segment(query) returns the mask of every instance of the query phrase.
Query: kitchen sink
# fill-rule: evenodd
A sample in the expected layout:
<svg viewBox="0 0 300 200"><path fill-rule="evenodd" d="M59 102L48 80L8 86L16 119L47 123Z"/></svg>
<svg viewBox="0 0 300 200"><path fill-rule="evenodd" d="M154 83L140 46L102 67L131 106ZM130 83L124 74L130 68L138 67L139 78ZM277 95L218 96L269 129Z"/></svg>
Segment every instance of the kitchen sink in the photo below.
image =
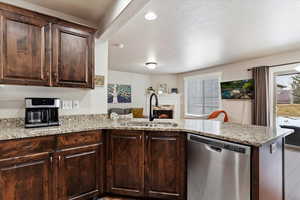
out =
<svg viewBox="0 0 300 200"><path fill-rule="evenodd" d="M131 126L149 126L150 122L136 122L130 121L132 122L124 122L124 125Z"/></svg>
<svg viewBox="0 0 300 200"><path fill-rule="evenodd" d="M159 125L164 126L171 126L176 127L179 125L177 123L173 122L153 122L154 126L155 125L161 126Z"/></svg>
<svg viewBox="0 0 300 200"><path fill-rule="evenodd" d="M177 123L173 122L157 122L141 121L130 121L126 122L122 122L121 125L124 126L131 126L148 127L177 127L178 125Z"/></svg>

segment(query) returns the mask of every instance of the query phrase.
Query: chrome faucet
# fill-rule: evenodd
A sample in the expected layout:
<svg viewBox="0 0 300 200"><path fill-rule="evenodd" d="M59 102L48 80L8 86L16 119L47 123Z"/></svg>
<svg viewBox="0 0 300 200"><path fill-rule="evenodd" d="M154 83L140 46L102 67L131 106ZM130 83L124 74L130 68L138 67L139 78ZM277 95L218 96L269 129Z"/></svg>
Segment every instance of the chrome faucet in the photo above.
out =
<svg viewBox="0 0 300 200"><path fill-rule="evenodd" d="M152 102L152 98L155 97L155 105L157 108L158 104L158 96L154 93L153 92L150 96L150 102L149 117L149 121L153 121L155 118L154 113L153 115Z"/></svg>

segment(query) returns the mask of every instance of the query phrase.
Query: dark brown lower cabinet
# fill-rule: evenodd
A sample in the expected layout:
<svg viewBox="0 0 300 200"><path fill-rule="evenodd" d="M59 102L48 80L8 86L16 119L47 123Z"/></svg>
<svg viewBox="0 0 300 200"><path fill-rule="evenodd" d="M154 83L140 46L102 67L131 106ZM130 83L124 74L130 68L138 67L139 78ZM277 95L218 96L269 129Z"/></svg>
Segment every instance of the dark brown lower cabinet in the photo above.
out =
<svg viewBox="0 0 300 200"><path fill-rule="evenodd" d="M185 199L186 189L186 166L185 153L186 135L175 132L149 132L137 131L115 130L109 133L108 136L107 185L108 192L112 194L119 195L139 196L141 197L167 199Z"/></svg>
<svg viewBox="0 0 300 200"><path fill-rule="evenodd" d="M169 132L147 132L146 135L146 152L145 172L146 177L145 182L145 195L149 197L157 198L170 199L185 199L185 192L186 180L185 176L186 172L185 155L186 135L181 133Z"/></svg>
<svg viewBox="0 0 300 200"><path fill-rule="evenodd" d="M117 130L113 130L108 134L107 155L107 189L109 193L121 195L127 195L131 196L140 197L144 195L144 135L143 131L131 131Z"/></svg>
<svg viewBox="0 0 300 200"><path fill-rule="evenodd" d="M52 198L52 183L51 179L52 169L52 157L47 153L40 153L19 157L9 158L0 160L0 200L51 200Z"/></svg>
<svg viewBox="0 0 300 200"><path fill-rule="evenodd" d="M104 161L102 137L101 131L88 131L86 132L72 133L56 136L31 138L27 139L4 141L0 141L0 200L89 200L97 197L104 192L103 182L104 174Z"/></svg>
<svg viewBox="0 0 300 200"><path fill-rule="evenodd" d="M251 168L252 170L251 175L252 189L251 187L252 195L251 200L290 200L285 197L285 191L284 193L285 185L284 181L285 177L285 160L284 153L285 138L278 138L259 147L252 147L252 157Z"/></svg>
<svg viewBox="0 0 300 200"><path fill-rule="evenodd" d="M104 172L103 165L104 167L103 158L103 145L104 144L100 143L95 144L80 146L59 150L55 153L56 167L56 182L57 190L56 199L61 200L83 200L90 199L97 196L103 192L103 176ZM70 135L66 136L71 140L66 141L66 137L59 137L58 142L61 139L68 143L65 145L69 145L88 141L91 142L90 139L97 134L100 136L100 133L87 133L83 134L79 133L78 134Z"/></svg>

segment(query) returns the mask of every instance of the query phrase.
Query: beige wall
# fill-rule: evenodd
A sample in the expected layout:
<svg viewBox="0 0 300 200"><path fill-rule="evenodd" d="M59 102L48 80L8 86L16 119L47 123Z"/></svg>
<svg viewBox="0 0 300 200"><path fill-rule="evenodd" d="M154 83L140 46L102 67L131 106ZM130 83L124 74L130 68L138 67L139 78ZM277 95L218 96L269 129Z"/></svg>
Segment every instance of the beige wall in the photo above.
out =
<svg viewBox="0 0 300 200"><path fill-rule="evenodd" d="M170 88L177 87L177 76L175 75L150 75L142 74L127 72L123 72L119 71L109 70L108 73L108 83L119 84L127 84L131 85L132 89L132 103L120 104L108 104L108 108L122 108L137 107L141 107L145 108L146 102L146 89L151 86L152 86L156 91L160 83L165 83L169 86L167 87Z"/></svg>
<svg viewBox="0 0 300 200"><path fill-rule="evenodd" d="M289 62L300 61L300 51L294 51L261 58L253 59L236 63L224 65L191 72L187 73L183 73L178 75L178 86L180 91L184 91L184 84L183 79L188 76L208 73L221 72L222 74L222 81L226 81L246 79L252 78L252 74L246 69L253 67L267 65L271 65ZM251 110L252 102L249 100L222 100L222 108L227 111L229 115L230 121L239 123L250 124L252 115ZM184 99L182 96L182 108L184 108ZM182 109L182 117L184 117L184 109Z"/></svg>
<svg viewBox="0 0 300 200"><path fill-rule="evenodd" d="M108 104L108 108L122 108L139 107L143 107L144 109L146 99L145 92L147 88L151 86L151 79L149 75L148 75L126 72L115 71L109 70L108 75L108 83L117 84L122 84L131 85L132 93L132 103L124 103L112 104Z"/></svg>
<svg viewBox="0 0 300 200"><path fill-rule="evenodd" d="M178 84L177 83L177 76L175 75L170 74L166 74L164 75L151 75L151 84L154 89L157 90L160 84L167 84L169 92L170 90L171 92L171 88L177 88Z"/></svg>
<svg viewBox="0 0 300 200"><path fill-rule="evenodd" d="M61 115L80 114L98 114L107 113L107 89L106 83L104 87L97 87L93 90L87 89L61 88L40 87L26 86L0 85L0 118L24 117L24 97L55 97L60 98L63 100L79 100L80 105L80 109L65 110L61 110ZM104 75L107 81L108 59L108 42L96 41L95 52L95 73L98 75Z"/></svg>

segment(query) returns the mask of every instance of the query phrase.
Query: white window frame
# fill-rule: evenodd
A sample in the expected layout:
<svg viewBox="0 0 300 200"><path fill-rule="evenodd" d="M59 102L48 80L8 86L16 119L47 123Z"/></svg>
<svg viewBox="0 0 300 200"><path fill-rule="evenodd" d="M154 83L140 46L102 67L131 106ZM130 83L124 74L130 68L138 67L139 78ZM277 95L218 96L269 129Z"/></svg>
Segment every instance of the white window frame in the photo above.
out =
<svg viewBox="0 0 300 200"><path fill-rule="evenodd" d="M285 73L298 72L294 69L300 65L298 64L293 64L286 66L282 66L270 68L269 73L269 95L268 99L270 114L269 112L270 123L270 127L275 127L277 126L276 119L277 118L276 111L276 90L275 83L276 85L275 78L276 76L280 74Z"/></svg>
<svg viewBox="0 0 300 200"><path fill-rule="evenodd" d="M222 72L218 72L214 73L209 73L197 75L190 76L184 77L184 112L185 117L204 117L208 115L206 114L200 115L190 114L186 111L188 111L187 107L188 108L187 102L188 98L187 91L187 80L199 79L199 78L203 80L213 78L218 78L219 84L220 84L221 84L222 76ZM219 109L223 108L222 107L221 90L221 85L220 85L219 90Z"/></svg>

